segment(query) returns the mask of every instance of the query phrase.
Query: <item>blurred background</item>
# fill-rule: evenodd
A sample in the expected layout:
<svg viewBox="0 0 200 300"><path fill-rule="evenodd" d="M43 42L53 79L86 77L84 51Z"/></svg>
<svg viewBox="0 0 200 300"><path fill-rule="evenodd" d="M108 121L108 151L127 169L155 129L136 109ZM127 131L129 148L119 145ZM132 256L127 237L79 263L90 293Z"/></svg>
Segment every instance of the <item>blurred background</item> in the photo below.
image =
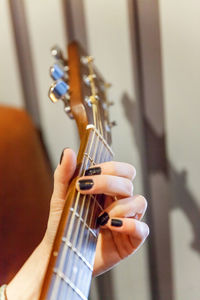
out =
<svg viewBox="0 0 200 300"><path fill-rule="evenodd" d="M1 0L0 5L0 105L22 108L29 113L45 146L52 170L57 166L63 147L71 147L78 151L79 142L75 122L70 120L64 113L62 103L52 104L46 95L52 82L47 72L54 61L50 54L50 48L57 43L66 54L66 44L73 39L78 40L95 59L95 63L108 82L113 83L108 97L116 103L110 110L111 118L117 121L117 126L112 130L115 159L131 163L137 168L137 177L134 184L135 192L144 194L150 203L147 218L151 232L148 242L134 255L127 259L111 271L93 281L90 298L94 300L106 299L118 300L122 299L133 300L178 300L199 299L200 289L199 281L200 271L200 214L199 161L200 145L199 134L200 90L199 86L200 62L200 17L200 3L196 0L186 1L170 0L166 1L144 0L48 0L44 1L18 0Z"/></svg>

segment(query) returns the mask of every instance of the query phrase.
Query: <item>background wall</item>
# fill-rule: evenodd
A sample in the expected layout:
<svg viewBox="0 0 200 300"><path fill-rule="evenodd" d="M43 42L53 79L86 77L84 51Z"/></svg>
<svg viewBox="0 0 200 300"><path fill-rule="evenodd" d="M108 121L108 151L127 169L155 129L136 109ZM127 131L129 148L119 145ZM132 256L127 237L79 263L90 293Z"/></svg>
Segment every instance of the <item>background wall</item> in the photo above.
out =
<svg viewBox="0 0 200 300"><path fill-rule="evenodd" d="M199 17L200 9L200 2L193 0L191 1L160 1L160 19L162 43L165 109L168 157L171 175L171 207L170 220L173 258L173 275L175 295L175 299L198 299L200 291L198 280L200 267L200 200L199 177L199 154L200 150L199 127L200 95L199 85L200 63L200 35L199 31L200 21Z"/></svg>
<svg viewBox="0 0 200 300"><path fill-rule="evenodd" d="M198 114L200 110L198 85L200 62L198 55L200 46L199 31L198 33L200 4L196 1L162 1L154 5L159 8L162 58L161 65L163 69L164 104L165 112L168 161L171 181L169 202L170 206L170 220L173 279L174 300L198 299L200 288L198 282L200 263L200 244L199 240L200 228L199 208L200 194L198 182L198 156L200 145L197 131L198 125ZM114 100L115 106L111 108L111 114L118 124L113 130L113 147L116 154L115 159L129 162L135 165L137 170L137 178L135 182L135 193L143 193L145 189L143 177L145 176L142 166L144 159L138 140L144 137L141 126L141 116L138 110L139 101L137 81L133 57L131 36L134 30L130 26L130 1L119 0L101 1L85 0L83 4L88 49L95 58L95 62L107 80L113 84L110 93L110 98ZM62 149L67 146L78 150L78 140L75 124L64 115L61 102L54 105L48 100L47 92L51 83L48 73L49 68L53 62L49 49L55 44L59 44L64 51L68 40L65 28L66 12L63 8L63 1L52 0L44 1L14 1L20 5L24 4L24 14L21 20L27 28L30 48L29 54L33 68L29 68L35 82L36 94L36 102L39 108L40 117L37 125L41 128L50 156L53 166L57 165ZM0 60L1 69L0 76L0 103L20 107L27 107L27 99L23 92L23 81L20 75L20 68L19 55L16 49L10 10L11 1L1 0L0 5L0 33L2 42L0 46L1 55ZM165 299L163 294L156 298L152 293L149 277L149 257L147 253L147 244L136 255L132 256L115 268L110 275L114 287L113 300L124 299L138 299L142 300L157 299ZM140 0L140 29L153 26L153 17L146 1ZM154 41L145 34L141 40L146 50L142 54L146 61L145 66L150 69L156 87L155 77L155 65L150 62L148 55L148 48L154 51ZM82 38L79 17L75 18L79 12L75 8L73 14L75 23L74 32L76 37ZM98 282L94 282L91 295L91 299L98 299L97 290ZM155 102L150 109L155 112L157 107ZM162 132L161 128L154 127L157 133ZM72 1L74 6L79 5L80 1ZM156 115L152 119L152 125L156 123ZM160 257L164 262L165 258L161 252ZM151 92L151 83L148 90ZM16 42L21 43L20 39Z"/></svg>

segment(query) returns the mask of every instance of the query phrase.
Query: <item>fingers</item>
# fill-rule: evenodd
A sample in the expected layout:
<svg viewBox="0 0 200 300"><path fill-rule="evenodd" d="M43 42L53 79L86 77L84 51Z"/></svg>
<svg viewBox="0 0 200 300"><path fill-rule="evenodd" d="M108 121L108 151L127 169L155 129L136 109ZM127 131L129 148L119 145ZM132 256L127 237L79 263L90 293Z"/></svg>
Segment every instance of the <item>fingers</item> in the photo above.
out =
<svg viewBox="0 0 200 300"><path fill-rule="evenodd" d="M106 208L106 212L108 213L110 218L121 217L133 217L137 219L141 219L145 213L145 212L147 208L147 202L145 198L143 196L139 195L135 195L135 196L119 200L112 202L112 204Z"/></svg>
<svg viewBox="0 0 200 300"><path fill-rule="evenodd" d="M147 224L143 222L130 218L112 218L111 220L110 218L105 226L111 230L111 231L126 234L135 238L141 241L143 241L148 236L149 232L149 228Z"/></svg>
<svg viewBox="0 0 200 300"><path fill-rule="evenodd" d="M54 173L54 187L53 196L59 198L64 198L66 194L67 189L69 184L69 182L73 175L76 167L76 155L73 150L67 148L65 149L64 149L61 157L61 161L60 163L57 167Z"/></svg>
<svg viewBox="0 0 200 300"><path fill-rule="evenodd" d="M95 175L97 176L89 177L82 177L77 181L76 186L77 190L81 192L83 194L104 194L112 196L116 196L121 195L119 196L127 197L132 196L133 192L133 185L131 181L129 179L121 177L109 175Z"/></svg>
<svg viewBox="0 0 200 300"><path fill-rule="evenodd" d="M132 165L125 163L111 161L113 162L106 162L92 167L86 170L85 175L78 180L76 186L77 190L83 194L104 194L112 196L117 196L119 195L123 197L127 197L132 196L133 192L133 186L132 181L136 174L136 170Z"/></svg>
<svg viewBox="0 0 200 300"><path fill-rule="evenodd" d="M85 174L88 176L93 175L101 175L99 174L106 175L110 175L122 177L127 178L132 181L135 178L136 174L136 169L130 164L122 162L108 161L110 162L105 162L101 164L96 165L87 170L86 170Z"/></svg>

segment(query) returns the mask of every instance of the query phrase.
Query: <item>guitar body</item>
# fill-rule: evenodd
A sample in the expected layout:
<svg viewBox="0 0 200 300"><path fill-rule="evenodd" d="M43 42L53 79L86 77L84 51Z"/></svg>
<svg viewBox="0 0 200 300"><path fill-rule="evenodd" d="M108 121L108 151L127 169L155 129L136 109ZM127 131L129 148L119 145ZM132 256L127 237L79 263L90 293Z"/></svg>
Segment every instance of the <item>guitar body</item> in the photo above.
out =
<svg viewBox="0 0 200 300"><path fill-rule="evenodd" d="M83 176L87 169L96 164L113 159L113 153L109 145L111 140L110 130L109 126L108 113L105 109L107 103L105 83L97 71L93 69L92 60L91 56L85 56L82 49L75 42L69 45L68 52L68 79L56 79L59 68L53 76L55 82L50 89L49 96L54 103L59 99L63 100L66 110L76 121L80 136L81 142L77 160L77 168L68 190L65 205L56 236L41 293L40 300L46 299L50 300L65 299L80 299L87 300L92 276L95 253L99 229L95 226L97 217L103 209L104 203L104 199L103 195L82 195L76 191L75 184L78 176ZM60 85L66 92L61 95ZM67 63L62 58L62 62Z"/></svg>

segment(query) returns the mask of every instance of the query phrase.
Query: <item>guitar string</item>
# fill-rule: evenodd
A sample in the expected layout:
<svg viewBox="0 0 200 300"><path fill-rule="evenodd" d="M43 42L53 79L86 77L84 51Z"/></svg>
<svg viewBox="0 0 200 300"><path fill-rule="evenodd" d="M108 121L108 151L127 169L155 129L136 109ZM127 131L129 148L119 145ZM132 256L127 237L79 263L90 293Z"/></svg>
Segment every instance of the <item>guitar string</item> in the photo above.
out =
<svg viewBox="0 0 200 300"><path fill-rule="evenodd" d="M81 234L77 248L82 250L83 257L85 257L85 249L87 249L89 244L88 238L91 233L87 229L87 233L84 240L84 237L85 227L82 227L82 231ZM91 196L90 199L88 201L88 205L86 211L86 213L84 219L86 222L88 218L88 213L90 209L90 218L88 224L88 225L91 229L92 222L94 215L95 205L97 205L96 201L99 201L95 198L97 198L97 195L95 195L92 204L91 203ZM101 141L100 145L100 149L96 152L96 149L94 149L94 155L93 159L95 162L96 163L100 163L101 160L100 159L98 156L102 157L101 156L101 152L103 147L103 143ZM75 278L74 281L77 286L79 286L79 278L81 278L81 270L80 268L80 272L77 273ZM95 160L96 153L99 153L98 154L97 158ZM100 140L98 136L97 135L98 141L99 144ZM90 261L89 259L89 262L93 265Z"/></svg>
<svg viewBox="0 0 200 300"><path fill-rule="evenodd" d="M75 281L70 277L72 284L75 284L75 286L79 287L79 284L77 284L77 274L79 279L81 276L80 272L76 272L75 279ZM93 207L91 210L91 205L89 205L91 213L90 216L94 216L93 215L93 212L95 204L97 204L96 198L95 196L95 201L93 201ZM78 247L73 250L75 250L79 248L79 244L81 244L81 249L83 244L81 240L83 239L83 235L82 234L82 238L79 239ZM93 158L93 160L98 161L99 163L100 159L98 159L98 157L97 155L97 160ZM82 227L82 233L83 233L85 228ZM97 154L99 154L100 156L101 151L98 151ZM89 227L91 227L91 221L89 223ZM81 253L82 251L78 252L80 251L78 249L77 253ZM89 232L87 229L87 237L89 233ZM98 137L98 143L100 140L98 135ZM85 216L85 220L87 217L87 213ZM94 260L94 256L93 254L92 260ZM73 293L76 292L71 290L72 294ZM83 255L83 259L85 257L84 253ZM96 150L95 148L94 155L96 152ZM108 147L106 150L110 150ZM88 259L88 261L91 261L91 259ZM86 282L89 282L89 280L86 280ZM101 143L101 147L103 144L104 143ZM88 290L87 288L87 294L88 292L89 288ZM90 272L90 276L91 276L91 272L89 271ZM81 258L80 256L79 254L79 258ZM85 275L87 275L86 273L85 271ZM103 161L103 160L104 159L100 160ZM92 198L88 199L91 200L91 199ZM94 217L90 218L92 219ZM82 264L84 262L83 260ZM85 226L85 221L84 224ZM93 264L92 262L91 265ZM106 146L106 143L105 144Z"/></svg>
<svg viewBox="0 0 200 300"><path fill-rule="evenodd" d="M78 234L81 225L81 221L80 219L82 215L83 209L85 203L85 199L86 199L88 195L85 195L84 198L84 200L82 204L82 208L79 214L78 224L76 224L76 231L74 235L75 245L74 244L75 249L79 250L79 246L78 248L80 242L79 241L77 248L76 246L76 242L78 237L77 232ZM92 149L91 150L92 154L91 157L94 162L94 155L97 149L99 140L98 139L98 138L95 132L95 136ZM74 282L74 274L76 279L77 269L76 272L73 272L73 268L71 268L71 273L69 275L71 281ZM79 259L77 255L74 255L74 259L73 264L76 265L77 258L78 259ZM82 231L86 229L85 223L85 219L82 227ZM69 294L74 292L70 289L69 290ZM88 200L90 203L91 201L91 195ZM90 204L89 202L88 211L89 211ZM94 163L90 162L91 164L90 166ZM68 293L66 296L68 296L69 297ZM85 173L85 169L84 172L82 173ZM94 146L94 150L93 148Z"/></svg>
<svg viewBox="0 0 200 300"><path fill-rule="evenodd" d="M74 290L73 292L72 289L68 289L73 293L75 292L79 294L80 294L80 292L77 288L77 291ZM101 152L102 151L98 151L97 154L100 154ZM65 285L66 284L69 283L64 281ZM72 281L72 285L74 285L73 280ZM97 202L93 201L94 204L97 204L95 203ZM107 148L106 151L108 149L109 151L109 148L105 147ZM101 147L102 145L104 143L101 143ZM94 153L94 155L96 151L95 149ZM87 289L87 293L88 291L90 289ZM93 216L93 211L92 214ZM97 138L99 139L99 137ZM99 142L99 140L97 141ZM98 158L97 160L99 160ZM78 272L77 274L79 274ZM77 284L76 286L78 286ZM106 146L106 143L105 144Z"/></svg>
<svg viewBox="0 0 200 300"><path fill-rule="evenodd" d="M102 162L106 161L111 160L111 159L113 155L112 151L109 146L105 143L105 145L102 141L102 149L100 150L104 149L106 150L102 154L103 155L105 154L107 155L105 157L105 159L103 156L101 157L98 159L98 155L96 160L96 161L101 162ZM84 280L87 278L82 277L81 271L80 273L79 271L78 276L79 280L81 277L83 283L84 282L89 282L89 280ZM79 283L80 282L75 281L76 286L80 286ZM87 232L87 242L88 240L87 244L89 243L88 238L89 232ZM89 290L89 286L87 287L86 285L87 291L88 292ZM84 247L86 248L82 251L86 250L85 251L87 250L87 246ZM99 154L102 152L100 151L96 154L100 155ZM96 203L96 201L93 206L93 210L94 208L94 207ZM87 275L86 272L84 273L85 277ZM83 255L85 258L85 254L83 251ZM93 254L93 261L95 256ZM106 147L104 148L103 147L104 145ZM90 263L93 265L93 262ZM95 247L96 247L95 243L94 246ZM92 253L94 252L92 251L91 251ZM90 276L92 275L91 273ZM106 152L107 151L107 154L106 153ZM90 242L91 244L91 241Z"/></svg>
<svg viewBox="0 0 200 300"><path fill-rule="evenodd" d="M78 192L76 197L75 202L74 210L72 213L71 219L69 225L68 233L66 237L67 240L70 240L70 236L71 236L75 218L75 212L78 205L79 200L80 196L80 192ZM60 279L61 280L59 276L56 276L52 291L52 296L51 294L50 300L54 300L57 298L55 297L58 293L58 287L60 283ZM58 269L62 269L64 263L68 248L69 248L65 242L61 255L60 260L58 267ZM90 153L92 147L93 141L95 134L95 132L94 131L92 135L92 139L91 143L89 147L89 151L88 152ZM85 160L84 159L84 164L86 164L87 166L88 160L87 156Z"/></svg>
<svg viewBox="0 0 200 300"><path fill-rule="evenodd" d="M84 271L80 269L80 272L78 274L78 278L76 278L75 284L78 286L80 286L79 281L82 280L83 283L88 282L87 278L85 278L86 276L88 277L88 272L87 275L85 271L85 274L84 272L82 277L82 273ZM87 231L87 235L85 239L86 240L85 243L84 247L82 251L83 256L86 257L86 251L88 248L89 243L91 243L90 237L90 233L88 232ZM92 204L91 213L92 217L90 217L89 224L89 225L91 228L93 216L95 208L96 203L94 200ZM103 142L101 145L101 151L99 152L100 158L97 157L97 163L105 161L105 159L101 158L101 152L104 148L103 147ZM92 254L92 258L91 257L87 258L91 263L91 265L93 265L94 255L94 251L91 251L93 255ZM85 284L85 288L87 288L87 292L88 292L88 288ZM106 153L105 150L102 154L104 155ZM91 271L89 275L90 276L92 276ZM96 240L95 247L97 242ZM90 260L92 259L92 261Z"/></svg>
<svg viewBox="0 0 200 300"><path fill-rule="evenodd" d="M89 75L91 79L90 80L91 85L90 85L92 97L94 97L95 99L95 103L94 101L92 105L93 117L94 123L96 128L99 129L100 132L103 136L103 128L101 118L99 118L100 114L99 107L98 99L96 99L96 96L98 97L94 79L93 76L94 75L95 75L93 68L93 65L92 60L88 62Z"/></svg>

